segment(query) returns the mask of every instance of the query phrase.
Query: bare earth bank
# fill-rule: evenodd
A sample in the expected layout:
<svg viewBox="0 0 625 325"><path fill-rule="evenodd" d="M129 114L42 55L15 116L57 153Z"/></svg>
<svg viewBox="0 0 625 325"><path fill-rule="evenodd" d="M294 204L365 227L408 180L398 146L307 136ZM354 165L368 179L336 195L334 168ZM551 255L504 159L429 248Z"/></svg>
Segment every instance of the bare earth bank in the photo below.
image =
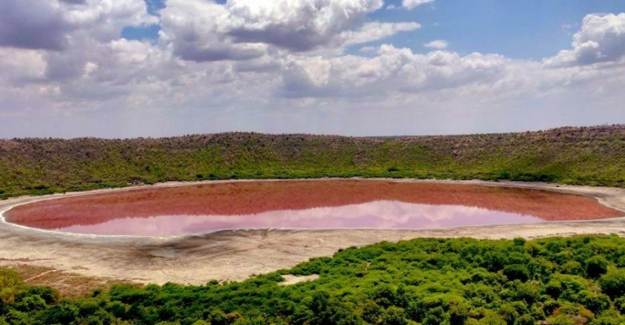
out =
<svg viewBox="0 0 625 325"><path fill-rule="evenodd" d="M314 257L331 255L340 248L365 245L383 241L396 241L421 237L467 237L495 239L520 237L531 238L561 235L588 234L612 234L625 235L625 218L569 222L553 222L540 224L472 227L438 230L404 231L380 230L331 230L309 231L260 230L256 231L226 231L199 236L171 238L141 238L74 236L43 232L0 222L0 265L24 265L52 268L61 272L75 273L83 276L131 281L142 283L159 283L172 282L194 284L203 284L210 280L241 280L253 275L290 267ZM441 181L447 183L475 184L489 186L508 186L547 190L592 196L607 206L625 212L625 189L514 182L454 181ZM0 201L0 210L21 203L40 200L64 195L51 195L46 197L25 197ZM153 186L169 186L186 185L190 183L166 183ZM92 192L72 193L64 196L83 195ZM123 191L127 189L113 189L96 191ZM401 182L409 182L415 180L397 180Z"/></svg>

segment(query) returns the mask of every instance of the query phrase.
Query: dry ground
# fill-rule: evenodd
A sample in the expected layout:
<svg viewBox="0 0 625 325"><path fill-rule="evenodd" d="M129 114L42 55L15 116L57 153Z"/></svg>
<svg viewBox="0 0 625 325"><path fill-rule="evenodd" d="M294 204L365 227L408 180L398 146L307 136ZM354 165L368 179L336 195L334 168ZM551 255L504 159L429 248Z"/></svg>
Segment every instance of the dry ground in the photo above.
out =
<svg viewBox="0 0 625 325"><path fill-rule="evenodd" d="M15 261L11 261L7 267L14 270L19 273L26 283L33 286L45 286L54 288L64 297L78 297L88 295L96 289L107 289L116 284L129 283L125 281L100 277L86 276L75 273L67 272L47 267L38 266L27 264L15 264Z"/></svg>

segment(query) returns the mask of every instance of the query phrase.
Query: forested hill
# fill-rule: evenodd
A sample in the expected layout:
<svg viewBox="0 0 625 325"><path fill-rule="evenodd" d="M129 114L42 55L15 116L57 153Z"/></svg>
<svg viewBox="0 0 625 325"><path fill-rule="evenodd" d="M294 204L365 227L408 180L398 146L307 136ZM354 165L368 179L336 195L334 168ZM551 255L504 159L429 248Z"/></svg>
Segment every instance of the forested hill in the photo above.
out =
<svg viewBox="0 0 625 325"><path fill-rule="evenodd" d="M535 132L450 136L391 137L352 137L305 135L270 135L251 133L229 133L152 139L148 138L113 140L90 138L70 139L22 139L0 140L0 196L6 197L24 194L35 194L177 180L192 180L246 178L296 178L319 177L398 177L544 181L597 185L625 186L625 125L579 128L564 128Z"/></svg>

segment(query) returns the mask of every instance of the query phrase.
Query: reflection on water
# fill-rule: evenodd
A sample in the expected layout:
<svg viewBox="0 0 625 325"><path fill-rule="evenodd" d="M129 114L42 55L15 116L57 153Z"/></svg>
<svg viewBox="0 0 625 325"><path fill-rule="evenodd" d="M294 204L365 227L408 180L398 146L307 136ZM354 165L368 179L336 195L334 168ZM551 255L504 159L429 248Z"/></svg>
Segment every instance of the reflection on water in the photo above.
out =
<svg viewBox="0 0 625 325"><path fill-rule="evenodd" d="M167 215L142 218L119 218L92 225L74 225L57 230L75 233L109 235L166 236L208 233L220 230L247 229L428 229L500 224L521 224L542 222L538 217L458 205L436 205L408 203L397 201L371 201L371 202L333 207L323 207L295 210L279 210L247 215Z"/></svg>

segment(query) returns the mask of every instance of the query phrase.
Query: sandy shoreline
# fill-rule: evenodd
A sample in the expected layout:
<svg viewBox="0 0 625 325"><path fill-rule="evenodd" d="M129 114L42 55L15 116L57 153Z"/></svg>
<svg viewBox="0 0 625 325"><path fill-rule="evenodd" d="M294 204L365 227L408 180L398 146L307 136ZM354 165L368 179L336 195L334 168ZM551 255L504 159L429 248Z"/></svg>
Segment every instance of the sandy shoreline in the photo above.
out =
<svg viewBox="0 0 625 325"><path fill-rule="evenodd" d="M625 235L625 218L603 219L605 220L552 222L538 224L457 228L453 229L408 231L376 230L337 230L303 231L268 230L242 231L226 231L199 236L162 238L104 237L84 235L71 236L0 223L0 265L24 264L49 267L58 270L93 277L111 278L146 283L160 283L171 282L201 284L213 279L222 280L239 280L253 275L290 267L314 257L331 255L340 248L365 245L381 241L395 241L420 237L530 238L561 235L588 234L612 234ZM470 184L489 186L505 186L546 190L591 196L608 207L625 212L625 189L533 183L466 181L434 181L439 183ZM143 187L136 187L52 195L41 197L23 197L0 201L0 211L19 204L53 198L116 191L126 191ZM205 182L169 182L150 186L161 187L200 184ZM434 182L430 181L401 179L396 182Z"/></svg>

